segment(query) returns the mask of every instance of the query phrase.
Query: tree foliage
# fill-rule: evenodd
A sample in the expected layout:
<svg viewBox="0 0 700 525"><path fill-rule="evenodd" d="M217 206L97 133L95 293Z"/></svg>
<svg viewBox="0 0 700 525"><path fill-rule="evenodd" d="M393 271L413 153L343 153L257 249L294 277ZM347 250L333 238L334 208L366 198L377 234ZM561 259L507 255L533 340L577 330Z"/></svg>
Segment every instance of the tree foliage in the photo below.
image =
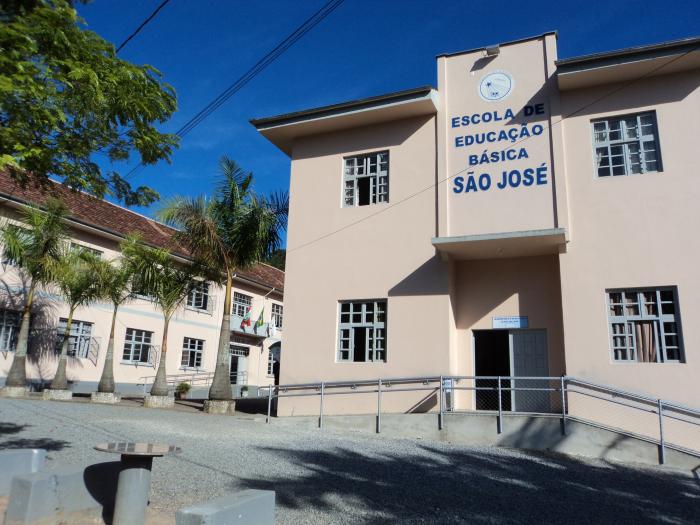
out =
<svg viewBox="0 0 700 525"><path fill-rule="evenodd" d="M50 283L54 278L66 239L66 229L64 221L68 212L62 202L56 199L48 199L45 205L46 211L33 207L27 207L22 214L23 226L8 222L2 226L3 257L25 271L34 285Z"/></svg>
<svg viewBox="0 0 700 525"><path fill-rule="evenodd" d="M68 304L71 313L78 307L87 305L101 297L102 292L100 280L96 278L96 271L100 264L99 258L87 251L81 251L70 249L61 256L56 267L54 282Z"/></svg>
<svg viewBox="0 0 700 525"><path fill-rule="evenodd" d="M86 28L68 0L4 0L0 5L0 169L7 169L20 184L27 184L31 178L45 183L50 175L58 178L71 187L87 191L99 197L110 194L130 205L148 205L159 197L155 191L145 186L134 188L116 171L103 172L93 158L98 154L104 154L112 161L125 161L135 149L143 164L152 164L160 160L169 160L177 141L176 136L159 132L153 124L165 122L176 109L176 97L172 87L163 82L161 74L150 65L136 65L116 57L114 45Z"/></svg>
<svg viewBox="0 0 700 525"><path fill-rule="evenodd" d="M284 271L285 270L286 254L286 249L281 248L272 252L271 254L264 262L274 267Z"/></svg>
<svg viewBox="0 0 700 525"><path fill-rule="evenodd" d="M212 198L179 196L169 199L158 212L158 217L178 230L174 239L187 248L200 266L209 270L210 279L224 283L227 275L238 269L244 269L266 259L282 246L281 232L286 228L288 209L288 197L285 191L265 196L257 194L252 187L253 174L245 171L233 160L224 156L220 161L221 178Z"/></svg>
<svg viewBox="0 0 700 525"><path fill-rule="evenodd" d="M152 298L168 320L182 304L195 283L197 268L193 265L177 263L169 251L161 248L152 248L136 241L122 245L123 253L132 269L134 277L134 286L139 292Z"/></svg>
<svg viewBox="0 0 700 525"><path fill-rule="evenodd" d="M227 369L230 335L230 321L232 282L236 269L245 269L265 259L282 246L281 231L286 228L288 212L288 196L285 191L265 197L254 192L252 187L253 173L244 171L235 161L224 156L220 161L221 180L212 198L200 197L176 197L167 202L159 212L159 217L180 231L175 236L176 241L187 248L199 267L206 270L208 278L225 284L224 314L221 321L216 367L208 398L215 400L229 400L231 393Z"/></svg>

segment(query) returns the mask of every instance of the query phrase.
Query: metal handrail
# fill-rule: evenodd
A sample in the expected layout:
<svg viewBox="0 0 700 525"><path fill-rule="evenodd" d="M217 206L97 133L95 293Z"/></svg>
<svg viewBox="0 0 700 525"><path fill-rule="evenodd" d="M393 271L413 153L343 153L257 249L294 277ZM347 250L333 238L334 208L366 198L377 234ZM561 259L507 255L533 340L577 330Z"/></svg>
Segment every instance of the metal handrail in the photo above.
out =
<svg viewBox="0 0 700 525"><path fill-rule="evenodd" d="M212 372L193 371L189 373L175 374L166 375L166 383L173 386L180 382L188 382L192 385L197 384L202 384L207 387L212 381L214 373ZM142 376L136 384L144 387L144 393L145 395L148 385L154 381L156 376L152 375L153 376Z"/></svg>
<svg viewBox="0 0 700 525"><path fill-rule="evenodd" d="M273 398L320 396L319 428L323 428L324 408L324 397L331 395L362 394L377 394L377 433L381 432L382 394L388 392L424 391L429 390L438 392L438 428L442 430L445 411L445 393L461 390L472 391L493 391L498 393L498 434L503 432L503 407L502 400L503 392L534 391L551 393L561 392L561 413L563 432L566 436L568 418L581 421L581 418L568 415L568 393L580 394L607 402L632 408L659 416L658 442L651 438L646 438L658 443L660 447L660 462L664 464L666 447L696 454L700 452L666 442L664 434L664 418L672 419L700 426L700 411L691 407L585 380L572 376L527 376L443 376L404 377L352 380L261 386L259 390L267 390L268 406L266 422L270 423ZM580 390L571 386L577 386L605 392L619 398L626 398L627 402ZM552 382L557 386L520 386L513 381L521 382L530 381L543 381ZM668 414L670 410L699 418L698 422ZM461 380L473 380L473 386L456 386ZM497 381L495 386L476 385L478 381ZM635 406L632 402L650 405L646 407ZM408 386L420 382L420 386ZM391 388L399 384L402 388ZM345 391L336 391L339 389L350 389Z"/></svg>

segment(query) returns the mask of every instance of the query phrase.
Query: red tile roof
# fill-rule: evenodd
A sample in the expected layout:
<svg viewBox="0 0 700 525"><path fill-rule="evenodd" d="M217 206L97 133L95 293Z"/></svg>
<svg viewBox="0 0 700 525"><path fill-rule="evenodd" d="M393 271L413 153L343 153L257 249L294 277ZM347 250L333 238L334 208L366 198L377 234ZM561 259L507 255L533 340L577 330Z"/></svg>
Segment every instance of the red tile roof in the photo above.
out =
<svg viewBox="0 0 700 525"><path fill-rule="evenodd" d="M26 186L22 187L6 172L0 172L0 196L17 202L41 205L51 196L60 198L69 209L71 220L91 226L108 233L122 237L132 233L138 234L144 242L154 246L172 249L180 254L186 255L186 251L173 245L172 237L176 230L166 225L127 209L83 192L73 190L59 183L50 180L47 187L30 181ZM237 273L240 277L280 290L284 289L284 272L267 264L260 263L251 268Z"/></svg>

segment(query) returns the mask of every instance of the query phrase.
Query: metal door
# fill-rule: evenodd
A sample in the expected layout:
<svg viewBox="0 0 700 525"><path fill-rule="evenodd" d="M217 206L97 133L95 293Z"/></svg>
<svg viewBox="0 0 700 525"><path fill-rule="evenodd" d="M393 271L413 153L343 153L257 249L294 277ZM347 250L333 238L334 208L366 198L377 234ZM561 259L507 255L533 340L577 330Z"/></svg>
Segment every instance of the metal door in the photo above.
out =
<svg viewBox="0 0 700 525"><path fill-rule="evenodd" d="M549 376L547 347L545 330L515 330L510 332L511 364L512 375L524 377L545 377ZM513 410L521 412L550 412L550 393L545 391L521 390L512 390ZM549 386L546 380L517 380L513 381L514 388L545 388Z"/></svg>

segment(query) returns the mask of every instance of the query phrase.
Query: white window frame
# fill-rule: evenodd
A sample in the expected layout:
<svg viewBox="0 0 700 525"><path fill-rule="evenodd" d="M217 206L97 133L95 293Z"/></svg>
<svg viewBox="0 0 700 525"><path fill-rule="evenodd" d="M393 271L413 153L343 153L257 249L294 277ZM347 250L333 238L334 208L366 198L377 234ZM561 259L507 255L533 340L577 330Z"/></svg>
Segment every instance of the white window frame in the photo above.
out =
<svg viewBox="0 0 700 525"><path fill-rule="evenodd" d="M267 370L267 374L265 374L269 377L273 377L274 375L274 353L270 348L268 351Z"/></svg>
<svg viewBox="0 0 700 525"><path fill-rule="evenodd" d="M607 117L591 121L591 128L596 176L602 178L657 172L662 172L661 154L659 144L657 119L654 110L645 112Z"/></svg>
<svg viewBox="0 0 700 525"><path fill-rule="evenodd" d="M252 308L252 301L253 297L239 292L234 291L233 295L232 308L232 314L241 317L245 317L248 310Z"/></svg>
<svg viewBox="0 0 700 525"><path fill-rule="evenodd" d="M71 328L69 336L69 343L67 355L71 357L87 359L90 353L92 341L94 323L80 320L73 319L71 323ZM59 318L57 329L56 350L59 354L61 351L67 322L67 318Z"/></svg>
<svg viewBox="0 0 700 525"><path fill-rule="evenodd" d="M133 328L127 328L125 334L124 347L122 355L122 363L133 364L151 364L151 358L150 354L153 349L153 332L145 330ZM145 360L143 359L144 355L145 348ZM138 357L136 357L138 351Z"/></svg>
<svg viewBox="0 0 700 525"><path fill-rule="evenodd" d="M283 305L276 303L272 303L271 310L271 317L275 327L279 330L282 330L283 322Z"/></svg>
<svg viewBox="0 0 700 525"><path fill-rule="evenodd" d="M199 281L193 285L188 294L186 302L186 308L199 311L209 311L209 302L211 299L209 292L210 287L208 282L204 281Z"/></svg>
<svg viewBox="0 0 700 525"><path fill-rule="evenodd" d="M245 345L230 342L229 345L230 359L234 356L243 357L249 357L250 353L250 347ZM237 369L236 377L231 384L238 385L242 385L247 383L248 371L241 371ZM229 370L229 382L232 378L231 370Z"/></svg>
<svg viewBox="0 0 700 525"><path fill-rule="evenodd" d="M659 287L652 288L612 289L606 290L611 357L614 362L646 362L638 360L635 322L652 322L657 352L655 363L684 363L685 359L677 291L676 287Z"/></svg>
<svg viewBox="0 0 700 525"><path fill-rule="evenodd" d="M20 311L2 308L0 311L0 353L14 352L16 349L17 341L21 320L22 312Z"/></svg>
<svg viewBox="0 0 700 525"><path fill-rule="evenodd" d="M387 299L376 299L374 300L362 300L340 301L338 308L338 340L336 357L338 362L387 362L386 333ZM355 328L365 328L365 360L355 360L354 347Z"/></svg>
<svg viewBox="0 0 700 525"><path fill-rule="evenodd" d="M199 370L202 366L205 340L189 337L184 337L183 342L181 358L181 369L185 370L192 369ZM190 364L193 360L195 364Z"/></svg>
<svg viewBox="0 0 700 525"><path fill-rule="evenodd" d="M389 149L375 152L344 157L343 166L342 207L353 207L360 206L358 184L361 179L369 179L369 205L389 202Z"/></svg>

